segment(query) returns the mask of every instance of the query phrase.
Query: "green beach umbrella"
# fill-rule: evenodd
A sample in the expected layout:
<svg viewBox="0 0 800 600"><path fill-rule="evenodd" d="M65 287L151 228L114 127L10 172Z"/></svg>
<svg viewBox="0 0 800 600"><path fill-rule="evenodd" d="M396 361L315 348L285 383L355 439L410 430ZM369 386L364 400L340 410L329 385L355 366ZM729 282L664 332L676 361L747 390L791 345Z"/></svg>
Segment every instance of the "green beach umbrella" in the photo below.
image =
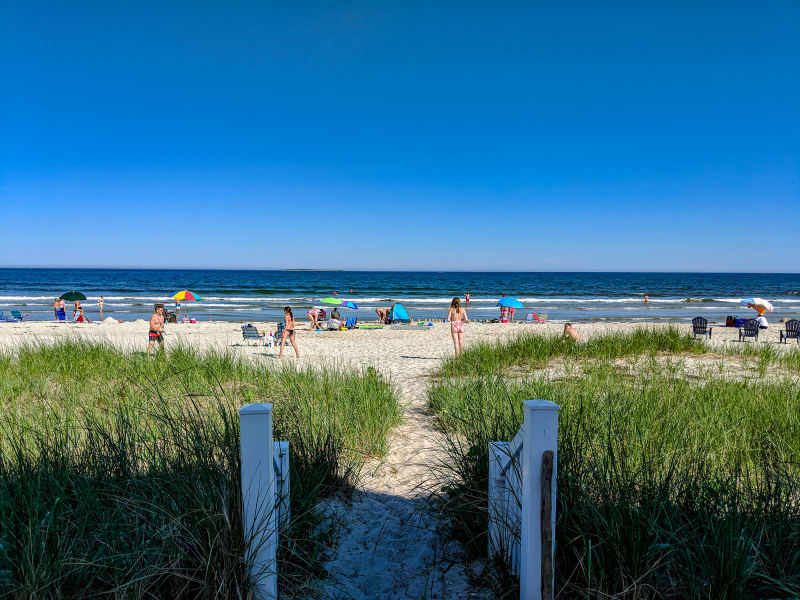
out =
<svg viewBox="0 0 800 600"><path fill-rule="evenodd" d="M342 300L338 298L329 297L321 300L321 302L328 304L337 305L342 305L343 301Z"/></svg>
<svg viewBox="0 0 800 600"><path fill-rule="evenodd" d="M64 294L60 296L60 299L67 301L71 301L86 300L87 298L83 293L79 292L73 290Z"/></svg>

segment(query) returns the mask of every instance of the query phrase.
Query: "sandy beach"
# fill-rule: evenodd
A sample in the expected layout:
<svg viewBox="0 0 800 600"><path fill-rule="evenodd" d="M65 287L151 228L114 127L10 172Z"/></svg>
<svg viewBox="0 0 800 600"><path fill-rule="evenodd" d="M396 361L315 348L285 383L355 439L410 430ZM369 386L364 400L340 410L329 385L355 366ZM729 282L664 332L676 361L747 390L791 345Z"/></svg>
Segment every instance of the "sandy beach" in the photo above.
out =
<svg viewBox="0 0 800 600"><path fill-rule="evenodd" d="M447 458L426 406L427 378L453 350L448 323L411 329L361 329L327 332L309 331L303 322L296 335L301 357L298 361L289 345L284 351L281 364L372 366L387 376L400 392L405 422L393 432L387 457L367 465L353 498L328 501L324 507L344 520L339 542L329 559L326 591L332 598L473 598L480 593L470 587L470 577L458 546L444 543L438 520L428 500L431 492L439 489L435 467ZM49 322L4 323L0 327L0 349L8 350L23 344L50 343L71 337L105 342L126 351L144 352L147 346L147 322L72 324ZM229 322L202 322L195 324L167 324L166 348L184 345L199 349L237 352L251 360L277 362L278 347L266 348L262 345L242 345L241 324ZM546 335L560 335L564 324L494 324L470 323L465 326L467 346L476 342L502 340L526 331ZM626 323L588 323L576 325L583 340L608 332L630 331L642 324ZM737 329L714 327L711 346L739 346ZM759 345L768 344L777 349L794 348L796 344L778 345L779 322L761 332ZM276 323L253 323L260 329L275 330ZM679 326L689 332L689 325Z"/></svg>

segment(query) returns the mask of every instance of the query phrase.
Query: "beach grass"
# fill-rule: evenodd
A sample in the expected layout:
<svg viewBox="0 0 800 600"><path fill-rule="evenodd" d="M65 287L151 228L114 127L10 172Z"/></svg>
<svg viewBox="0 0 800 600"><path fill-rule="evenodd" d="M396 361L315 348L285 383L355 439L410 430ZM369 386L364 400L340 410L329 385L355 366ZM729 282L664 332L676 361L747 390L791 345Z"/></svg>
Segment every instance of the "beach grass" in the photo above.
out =
<svg viewBox="0 0 800 600"><path fill-rule="evenodd" d="M323 522L314 506L329 494L349 491L367 458L384 454L389 430L400 421L400 406L391 385L372 370L273 368L242 360L230 352L197 353L182 347L149 359L143 354L121 352L102 344L68 341L47 345L27 345L0 357L0 597L82 597L94 595L130 598L247 598L251 590L243 557L246 542L242 529L238 408L248 402L271 402L274 406L274 439L290 441L292 524L280 542L278 569L282 593L302 595L323 572L322 555L335 538L335 524Z"/></svg>
<svg viewBox="0 0 800 600"><path fill-rule="evenodd" d="M778 350L772 345L747 343L712 346L673 326L663 327L640 326L629 332L612 332L594 336L577 345L572 339L554 335L542 335L532 331L523 333L509 340L470 345L461 355L451 357L443 362L439 374L446 377L467 376L482 376L506 372L512 369L536 369L545 367L554 359L564 359L573 362L591 360L610 360L634 356L653 356L658 354L708 356L739 356L767 366L778 365L792 372L800 372L800 348L794 347Z"/></svg>
<svg viewBox="0 0 800 600"><path fill-rule="evenodd" d="M562 341L515 340L499 361L482 348L459 364L455 360L445 372L469 373L472 377L441 377L429 389L429 402L444 435L452 463L448 473L447 508L453 535L464 543L470 557L486 556L488 442L513 439L522 422L522 400L538 398L551 400L560 406L556 559L556 588L564 597L667 598L783 598L800 596L800 387L794 377L742 380L687 377L680 370L651 361L634 360L642 352L704 353L704 348L671 333L644 341L641 333L614 336L562 351L574 359L574 373L557 378L531 372L512 379L501 373L508 359L529 365L546 363L561 347ZM518 597L517 583L502 563L490 575L500 597ZM620 369L614 360L628 355L635 375ZM523 347L533 355L521 357Z"/></svg>

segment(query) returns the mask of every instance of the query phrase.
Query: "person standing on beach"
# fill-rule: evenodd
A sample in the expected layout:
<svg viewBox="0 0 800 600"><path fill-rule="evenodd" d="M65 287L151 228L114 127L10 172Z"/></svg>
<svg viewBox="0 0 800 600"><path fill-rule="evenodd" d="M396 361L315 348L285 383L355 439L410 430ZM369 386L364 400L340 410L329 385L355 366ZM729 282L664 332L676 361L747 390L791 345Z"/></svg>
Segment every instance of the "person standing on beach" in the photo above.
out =
<svg viewBox="0 0 800 600"><path fill-rule="evenodd" d="M376 311L377 316L378 314L379 320L379 324L381 324L385 323L388 317L389 312L389 308L380 308L376 309Z"/></svg>
<svg viewBox="0 0 800 600"><path fill-rule="evenodd" d="M58 320L58 311L61 305L58 297L57 297L55 298L54 299L54 303L53 307L55 319Z"/></svg>
<svg viewBox="0 0 800 600"><path fill-rule="evenodd" d="M464 332L463 328L464 322L468 320L466 310L462 308L458 297L454 297L450 305L447 317L451 327L451 334L453 341L456 357L464 351Z"/></svg>
<svg viewBox="0 0 800 600"><path fill-rule="evenodd" d="M155 308L153 315L150 317L149 326L147 356L149 357L156 342L160 345L159 351L164 352L164 315L163 308L159 306Z"/></svg>
<svg viewBox="0 0 800 600"><path fill-rule="evenodd" d="M102 316L104 308L104 296L101 295L99 298L98 303L100 315Z"/></svg>
<svg viewBox="0 0 800 600"><path fill-rule="evenodd" d="M299 351L295 339L295 324L292 312L291 307L287 306L284 309L284 330L282 336L279 353L279 359L282 355L287 338L289 339L296 353L296 357L299 358Z"/></svg>

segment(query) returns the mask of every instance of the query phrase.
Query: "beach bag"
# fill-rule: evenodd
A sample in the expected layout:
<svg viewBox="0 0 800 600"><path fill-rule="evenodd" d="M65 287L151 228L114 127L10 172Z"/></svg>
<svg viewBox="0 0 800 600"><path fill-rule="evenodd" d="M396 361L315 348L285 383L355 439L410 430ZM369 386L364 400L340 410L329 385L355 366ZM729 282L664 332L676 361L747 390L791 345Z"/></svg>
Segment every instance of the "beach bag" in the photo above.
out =
<svg viewBox="0 0 800 600"><path fill-rule="evenodd" d="M726 327L734 327L735 323L736 317L730 315L726 317Z"/></svg>

